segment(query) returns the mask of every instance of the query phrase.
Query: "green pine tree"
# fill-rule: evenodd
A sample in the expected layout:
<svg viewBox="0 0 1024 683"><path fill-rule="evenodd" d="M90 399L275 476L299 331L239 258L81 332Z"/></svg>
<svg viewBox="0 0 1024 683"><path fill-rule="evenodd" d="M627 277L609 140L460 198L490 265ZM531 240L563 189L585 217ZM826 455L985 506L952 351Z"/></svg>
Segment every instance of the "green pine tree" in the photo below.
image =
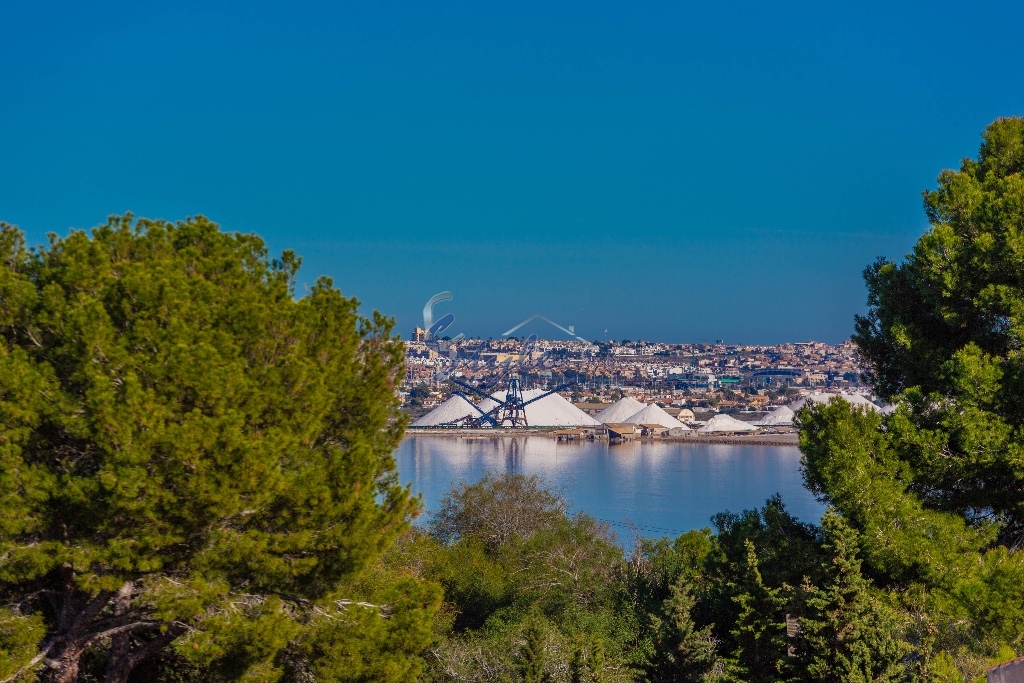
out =
<svg viewBox="0 0 1024 683"><path fill-rule="evenodd" d="M692 616L696 600L684 576L680 577L672 586L670 597L665 600L660 615L652 617L652 630L654 634L654 656L645 667L646 678L653 683L709 682L718 679L721 668L716 650L717 642L712 635L710 627L697 628Z"/></svg>
<svg viewBox="0 0 1024 683"><path fill-rule="evenodd" d="M605 671L606 657L604 645L599 637L591 637L589 643L579 640L574 644L568 667L570 683L604 683L608 678Z"/></svg>
<svg viewBox="0 0 1024 683"><path fill-rule="evenodd" d="M174 224L123 216L87 234L77 231L35 250L28 250L20 231L0 225L0 597L17 608L0 608L0 672L6 675L47 662L42 678L63 683L75 681L82 661L105 663L105 671L92 672L110 683L121 683L150 658L175 652L208 669L208 677L280 678L283 653L334 628L320 622L364 623L366 631L345 637L381 636L363 648L412 656L403 678L416 676L415 656L431 638L420 628L440 600L434 589L359 588L354 582L406 526L418 503L398 481L392 454L403 430L395 392L403 361L403 345L392 333L391 319L360 316L356 299L346 298L324 277L298 299L293 285L301 261L290 251L273 260L258 236L223 232L202 216ZM315 668L331 648L310 647L308 666Z"/></svg>
<svg viewBox="0 0 1024 683"><path fill-rule="evenodd" d="M913 597L916 660L931 671L957 669L963 681L983 675L986 662L1003 652L1024 650L1024 429L1024 118L1004 118L985 128L978 156L938 175L938 188L924 193L925 210L931 225L902 263L881 259L866 270L869 311L857 319L854 338L872 385L881 397L897 404L895 412L886 416L855 410L841 401L800 411L801 439L807 486L835 507L858 533L865 570L887 588Z"/></svg>
<svg viewBox="0 0 1024 683"><path fill-rule="evenodd" d="M805 584L802 591L806 615L799 620L801 631L797 648L805 674L800 679L810 681L847 681L851 683L879 683L904 680L907 674L906 657L913 648L903 639L907 620L887 602L884 595L871 588L871 582L861 574L861 562L857 555L857 533L837 514L830 510L822 519L826 548L832 555L832 561L823 569L829 583L821 587Z"/></svg>
<svg viewBox="0 0 1024 683"><path fill-rule="evenodd" d="M605 647L603 642L598 636L592 639L589 651L586 666L589 679L591 683L605 683L608 679L606 672L607 657Z"/></svg>
<svg viewBox="0 0 1024 683"><path fill-rule="evenodd" d="M749 540L745 542L746 556L741 566L737 568L738 579L730 584L734 601L741 609L731 632L736 646L730 656L727 671L735 680L747 683L775 683L785 678L787 650L785 613L784 609L787 601L783 588L772 588L765 583L760 572L757 554L753 544Z"/></svg>
<svg viewBox="0 0 1024 683"><path fill-rule="evenodd" d="M584 683L587 675L586 652L581 642L578 641L574 644L569 663L569 677L570 683Z"/></svg>
<svg viewBox="0 0 1024 683"><path fill-rule="evenodd" d="M546 663L546 646L547 634L545 629L537 617L528 619L523 633L525 641L520 652L520 671L523 683L548 683L551 679L545 669Z"/></svg>

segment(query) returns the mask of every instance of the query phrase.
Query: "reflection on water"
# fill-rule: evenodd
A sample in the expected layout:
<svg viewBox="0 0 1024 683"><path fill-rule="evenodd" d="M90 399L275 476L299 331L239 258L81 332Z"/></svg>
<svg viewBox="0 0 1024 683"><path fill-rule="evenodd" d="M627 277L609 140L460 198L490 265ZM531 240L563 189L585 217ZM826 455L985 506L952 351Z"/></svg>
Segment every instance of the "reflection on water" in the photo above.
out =
<svg viewBox="0 0 1024 683"><path fill-rule="evenodd" d="M415 492L422 494L428 511L433 510L443 495L456 483L477 481L488 471L539 475L564 494L576 509L613 524L622 540L628 542L634 528L645 537L674 536L691 529L709 526L712 514L727 510L735 512L761 506L769 496L780 492L790 511L804 521L817 522L824 509L803 486L799 465L800 453L796 447L690 443L629 442L613 445L603 442L560 443L549 437L476 437L470 438L409 436L395 453L403 483L411 484Z"/></svg>

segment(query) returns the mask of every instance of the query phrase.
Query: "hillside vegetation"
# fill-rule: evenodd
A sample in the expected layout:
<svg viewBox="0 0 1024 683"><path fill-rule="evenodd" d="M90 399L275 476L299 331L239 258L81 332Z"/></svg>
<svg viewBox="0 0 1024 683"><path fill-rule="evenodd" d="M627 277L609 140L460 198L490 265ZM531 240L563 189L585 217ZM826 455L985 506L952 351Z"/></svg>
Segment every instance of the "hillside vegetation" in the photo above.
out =
<svg viewBox="0 0 1024 683"><path fill-rule="evenodd" d="M923 198L931 227L903 262L878 261L866 270L869 310L855 321L855 340L875 391L899 407L884 417L837 400L798 412L806 485L830 506L818 525L800 523L777 496L755 510L717 514L709 527L670 539L644 540L627 556L606 526L581 513L537 479L505 474L453 489L438 510L417 520L419 502L398 482L392 455L405 427L395 399L403 349L386 317L364 316L324 278L299 299L293 288L299 260L289 252L274 260L255 236L224 233L203 217L172 223L117 217L88 235L79 231L32 251L12 225L0 228L0 681L444 681L608 682L729 681L980 681L987 666L1024 652L1024 120L1009 117L987 127L978 156L943 174Z"/></svg>

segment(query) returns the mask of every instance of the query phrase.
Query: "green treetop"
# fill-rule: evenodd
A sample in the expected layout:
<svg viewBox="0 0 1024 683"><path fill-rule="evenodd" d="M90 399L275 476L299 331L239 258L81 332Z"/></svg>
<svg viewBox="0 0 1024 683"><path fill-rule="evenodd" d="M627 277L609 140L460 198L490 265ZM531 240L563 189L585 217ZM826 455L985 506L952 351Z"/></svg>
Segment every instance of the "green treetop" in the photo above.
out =
<svg viewBox="0 0 1024 683"><path fill-rule="evenodd" d="M820 588L805 580L801 592L805 614L799 620L799 629L794 655L803 658L800 680L826 682L843 680L852 683L882 683L904 681L906 672L904 661L912 648L901 638L905 628L898 611L890 606L884 593L872 589L869 580L862 576L861 563L857 555L857 535L838 514L828 511L822 520L825 537L825 549L833 555L824 568L825 582Z"/></svg>
<svg viewBox="0 0 1024 683"><path fill-rule="evenodd" d="M995 120L985 131L978 159L964 159L959 170L940 173L937 189L923 193L930 227L903 263L880 260L866 270L869 312L857 320L854 338L876 392L899 405L893 414L884 416L851 408L840 401L801 411L801 443L808 486L837 509L856 530L866 572L882 587L898 591L919 617L917 662L919 671L956 670L963 681L983 673L987 658L1024 647L1024 432L1024 118ZM948 660L942 667L929 659L942 656Z"/></svg>
<svg viewBox="0 0 1024 683"><path fill-rule="evenodd" d="M1001 540L1018 547L1024 542L1024 368L1024 118L999 119L985 130L978 159L964 159L959 170L940 173L937 189L924 193L925 210L932 225L903 264L880 260L865 272L869 294L869 314L858 319L855 339L876 391L888 398L904 397L908 410L890 426L899 433L899 459L912 467L913 487L929 506L999 523Z"/></svg>
<svg viewBox="0 0 1024 683"><path fill-rule="evenodd" d="M0 230L0 589L11 608L0 610L0 678L45 659L44 679L74 681L83 652L98 648L107 659L106 681L124 681L141 661L173 642L212 662L235 645L247 654L234 662L234 678L250 667L261 681L280 676L276 650L299 638L302 610L356 609L337 592L379 554L406 525L417 502L398 484L392 454L405 425L397 418L396 379L401 372L402 348L387 318L359 316L357 300L344 297L323 277L299 300L293 287L300 260L289 251L272 260L258 236L225 233L201 216L177 224L118 216L89 234L77 231L35 250L26 249L22 233L5 223ZM393 605L367 607L386 613Z"/></svg>
<svg viewBox="0 0 1024 683"><path fill-rule="evenodd" d="M736 579L729 586L734 594L733 598L740 610L731 632L736 642L736 649L732 652L728 668L733 680L749 683L772 682L785 678L786 628L785 617L786 587L772 588L763 580L756 551L752 542L746 539L744 563L735 569Z"/></svg>

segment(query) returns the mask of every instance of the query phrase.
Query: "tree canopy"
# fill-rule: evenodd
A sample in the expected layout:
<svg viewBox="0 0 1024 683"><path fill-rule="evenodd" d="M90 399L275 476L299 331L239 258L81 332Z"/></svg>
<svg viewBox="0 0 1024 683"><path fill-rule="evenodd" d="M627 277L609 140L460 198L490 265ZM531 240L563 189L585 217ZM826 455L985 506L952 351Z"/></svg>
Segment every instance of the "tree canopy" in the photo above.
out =
<svg viewBox="0 0 1024 683"><path fill-rule="evenodd" d="M579 513L539 478L508 473L453 487L424 527L409 526L419 504L398 481L392 454L406 423L397 409L403 349L388 318L359 315L358 304L321 279L299 298L294 289L300 259L288 251L273 259L257 236L224 233L203 217L173 223L114 216L106 225L28 249L19 230L0 223L0 683L16 680L187 683L214 681L588 681L849 681L978 682L987 666L1024 650L1024 119L1000 119L984 132L980 154L938 177L938 188L923 194L931 227L903 263L880 260L866 270L869 312L856 320L855 339L875 390L898 407L886 415L836 400L798 412L805 483L829 508L819 526L799 521L775 495L759 509L715 514L713 527L659 540L637 538L628 557L605 523Z"/></svg>
<svg viewBox="0 0 1024 683"><path fill-rule="evenodd" d="M397 412L396 383L404 358L389 318L358 315L358 304L322 277L299 299L293 289L300 261L291 251L273 259L258 236L223 232L202 216L175 223L135 219L127 214L87 233L79 231L29 250L20 231L6 224L0 227L0 496L0 588L9 606L2 613L0 678L45 660L44 679L74 681L83 656L105 662L106 681L124 681L141 662L170 644L209 665L233 650L231 679L248 674L270 681L282 673L285 647L324 632L315 615L362 609L371 621L396 605L378 606L344 593L406 526L418 503L398 482L392 453L405 427ZM424 594L421 608L437 599ZM309 646L323 659L331 653Z"/></svg>
<svg viewBox="0 0 1024 683"><path fill-rule="evenodd" d="M1024 543L1024 391L1024 118L999 119L986 129L977 159L964 159L959 170L941 172L936 189L924 193L925 210L932 225L903 264L880 260L865 272L869 293L869 313L856 321L856 341L876 390L888 398L903 398L906 409L890 426L900 432L897 459L911 467L911 486L928 506L996 523L1003 541L1016 548Z"/></svg>
<svg viewBox="0 0 1024 683"><path fill-rule="evenodd" d="M857 529L866 572L901 595L917 626L918 671L926 678L956 670L966 681L978 675L989 658L1024 646L1024 373L1024 118L995 120L985 131L977 159L964 159L959 169L941 172L936 189L924 192L924 204L931 226L902 264L881 259L866 270L869 311L856 320L855 340L875 391L899 406L887 417L856 410L838 401L801 412L801 442L808 486L831 504Z"/></svg>

